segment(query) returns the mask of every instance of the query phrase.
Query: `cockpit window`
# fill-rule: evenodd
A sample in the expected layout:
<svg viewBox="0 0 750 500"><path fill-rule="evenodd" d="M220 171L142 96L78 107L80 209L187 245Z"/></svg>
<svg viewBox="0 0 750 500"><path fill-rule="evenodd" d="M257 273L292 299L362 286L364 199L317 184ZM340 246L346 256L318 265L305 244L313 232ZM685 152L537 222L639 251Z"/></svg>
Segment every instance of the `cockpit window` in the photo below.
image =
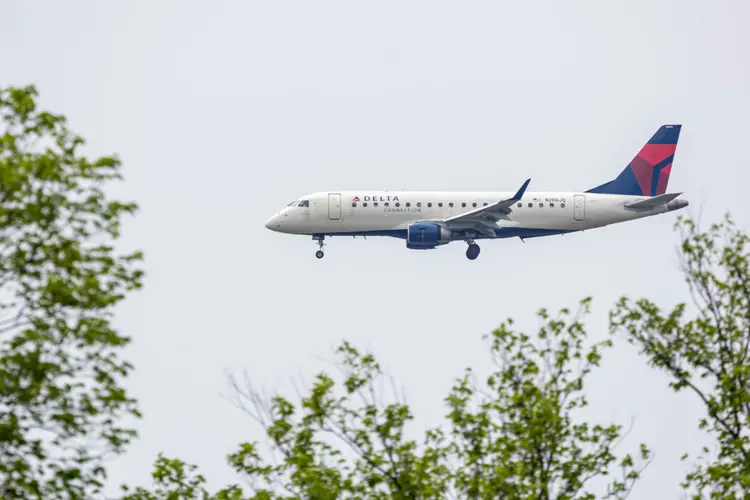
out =
<svg viewBox="0 0 750 500"><path fill-rule="evenodd" d="M294 206L298 203L296 199L295 201L293 201L286 206L288 207Z"/></svg>
<svg viewBox="0 0 750 500"><path fill-rule="evenodd" d="M299 202L298 207L309 207L309 200L303 200Z"/></svg>

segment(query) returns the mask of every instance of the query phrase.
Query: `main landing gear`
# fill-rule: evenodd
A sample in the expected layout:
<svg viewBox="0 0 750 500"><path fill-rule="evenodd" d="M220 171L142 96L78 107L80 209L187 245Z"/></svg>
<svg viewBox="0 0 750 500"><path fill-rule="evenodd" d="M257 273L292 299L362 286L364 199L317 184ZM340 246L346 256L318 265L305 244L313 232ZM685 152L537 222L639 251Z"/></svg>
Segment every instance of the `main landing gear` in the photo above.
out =
<svg viewBox="0 0 750 500"><path fill-rule="evenodd" d="M466 253L466 257L470 260L474 260L479 256L481 248L471 239L467 240L468 246Z"/></svg>
<svg viewBox="0 0 750 500"><path fill-rule="evenodd" d="M324 243L323 241L325 236L324 235L320 235L320 236L315 235L314 237L313 235L313 240L317 240L320 249L316 252L316 258L321 259L325 256L324 255L323 249Z"/></svg>

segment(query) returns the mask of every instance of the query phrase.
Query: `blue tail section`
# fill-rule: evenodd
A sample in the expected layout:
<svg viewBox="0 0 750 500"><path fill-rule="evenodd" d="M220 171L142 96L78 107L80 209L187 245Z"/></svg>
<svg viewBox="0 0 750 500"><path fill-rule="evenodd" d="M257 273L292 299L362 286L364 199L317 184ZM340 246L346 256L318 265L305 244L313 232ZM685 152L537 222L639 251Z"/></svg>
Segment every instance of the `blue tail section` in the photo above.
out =
<svg viewBox="0 0 750 500"><path fill-rule="evenodd" d="M650 196L665 194L682 125L675 125L663 125L642 148L616 179L586 191L590 193L629 195Z"/></svg>

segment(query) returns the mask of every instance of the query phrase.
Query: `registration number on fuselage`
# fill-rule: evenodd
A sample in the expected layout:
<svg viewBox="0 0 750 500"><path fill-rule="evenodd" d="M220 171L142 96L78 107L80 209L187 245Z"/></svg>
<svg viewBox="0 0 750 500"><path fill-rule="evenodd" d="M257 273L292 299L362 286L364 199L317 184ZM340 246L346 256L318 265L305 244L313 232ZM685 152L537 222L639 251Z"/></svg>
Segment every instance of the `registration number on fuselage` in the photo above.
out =
<svg viewBox="0 0 750 500"><path fill-rule="evenodd" d="M565 197L547 197L546 199L545 197L545 202L550 203L566 203L566 201L567 201Z"/></svg>

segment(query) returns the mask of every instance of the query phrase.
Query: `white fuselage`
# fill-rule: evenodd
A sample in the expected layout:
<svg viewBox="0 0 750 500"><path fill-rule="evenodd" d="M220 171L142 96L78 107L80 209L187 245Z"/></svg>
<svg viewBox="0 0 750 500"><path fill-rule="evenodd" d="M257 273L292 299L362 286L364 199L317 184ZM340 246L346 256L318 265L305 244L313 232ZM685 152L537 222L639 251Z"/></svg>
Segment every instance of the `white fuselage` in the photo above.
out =
<svg viewBox="0 0 750 500"><path fill-rule="evenodd" d="M362 191L323 192L311 194L293 202L268 220L265 227L281 233L310 235L379 235L399 237L413 222L440 221L512 197L514 192L438 192L416 191ZM648 210L631 210L625 204L649 198L642 196L564 192L526 192L521 200L513 204L511 214L493 224L497 237L534 237L590 229L664 213L684 207L688 202L677 199ZM493 237L476 233L472 238L483 239Z"/></svg>

